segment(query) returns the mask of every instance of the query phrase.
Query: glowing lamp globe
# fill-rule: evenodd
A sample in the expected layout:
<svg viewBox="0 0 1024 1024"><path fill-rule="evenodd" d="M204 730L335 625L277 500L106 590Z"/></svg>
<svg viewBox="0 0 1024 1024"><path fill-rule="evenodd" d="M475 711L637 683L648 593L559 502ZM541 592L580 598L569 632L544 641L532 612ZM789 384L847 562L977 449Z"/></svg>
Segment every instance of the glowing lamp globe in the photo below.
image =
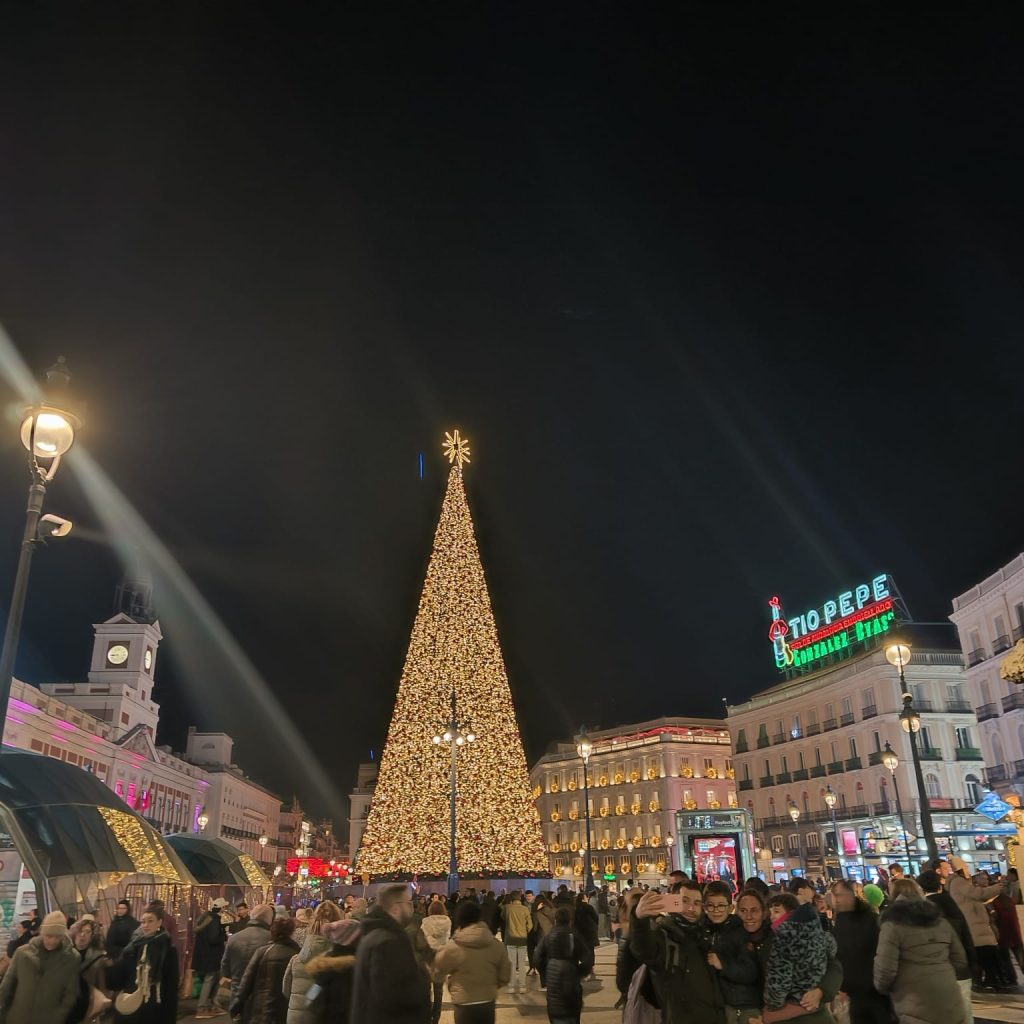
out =
<svg viewBox="0 0 1024 1024"><path fill-rule="evenodd" d="M25 448L37 458L52 459L65 454L73 445L77 420L69 413L51 406L41 405L27 410L21 426L21 439Z"/></svg>
<svg viewBox="0 0 1024 1024"><path fill-rule="evenodd" d="M197 819L197 823L200 829L204 831L208 824L209 820L208 816L204 811L199 815Z"/></svg>
<svg viewBox="0 0 1024 1024"><path fill-rule="evenodd" d="M886 741L885 749L881 759L884 766L892 773L894 773L899 764L899 759L897 755L892 749L889 743Z"/></svg>
<svg viewBox="0 0 1024 1024"><path fill-rule="evenodd" d="M834 809L838 802L838 797L834 790L828 785L823 796L824 801L830 809Z"/></svg>
<svg viewBox="0 0 1024 1024"><path fill-rule="evenodd" d="M269 841L269 837L264 833L259 837L258 842L261 848L265 848Z"/></svg>
<svg viewBox="0 0 1024 1024"><path fill-rule="evenodd" d="M885 653L886 659L895 667L901 670L910 663L912 655L910 645L903 641L898 641L887 646Z"/></svg>
<svg viewBox="0 0 1024 1024"><path fill-rule="evenodd" d="M675 841L673 836L671 834L665 837L665 841L666 845L670 848L672 847Z"/></svg>
<svg viewBox="0 0 1024 1024"><path fill-rule="evenodd" d="M801 813L799 808L793 803L791 803L788 809L789 815L795 824L798 820Z"/></svg>
<svg viewBox="0 0 1024 1024"><path fill-rule="evenodd" d="M577 748L577 752L582 759L587 762L592 751L592 745L585 732L581 732L578 737Z"/></svg>

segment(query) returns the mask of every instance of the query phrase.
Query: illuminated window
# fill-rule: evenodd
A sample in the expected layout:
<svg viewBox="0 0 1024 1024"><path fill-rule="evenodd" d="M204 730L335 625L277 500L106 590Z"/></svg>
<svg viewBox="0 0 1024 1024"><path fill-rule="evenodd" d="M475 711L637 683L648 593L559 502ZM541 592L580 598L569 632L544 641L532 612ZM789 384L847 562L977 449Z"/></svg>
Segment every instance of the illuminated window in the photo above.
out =
<svg viewBox="0 0 1024 1024"><path fill-rule="evenodd" d="M771 838L771 846L773 854L782 854L784 851L784 837L781 835L773 835Z"/></svg>

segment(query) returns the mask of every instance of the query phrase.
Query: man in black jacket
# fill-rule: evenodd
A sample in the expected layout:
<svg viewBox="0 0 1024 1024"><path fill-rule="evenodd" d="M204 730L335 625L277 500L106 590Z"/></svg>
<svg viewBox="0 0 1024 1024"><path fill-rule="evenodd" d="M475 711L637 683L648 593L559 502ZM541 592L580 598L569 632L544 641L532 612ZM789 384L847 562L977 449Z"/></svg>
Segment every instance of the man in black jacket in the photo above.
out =
<svg viewBox="0 0 1024 1024"><path fill-rule="evenodd" d="M966 953L968 966L966 972L958 972L957 979L968 1015L968 1020L972 1019L971 1000L971 986L977 964L977 953L966 918L953 897L943 889L941 876L934 870L925 870L917 879L928 900L936 904L960 940Z"/></svg>
<svg viewBox="0 0 1024 1024"><path fill-rule="evenodd" d="M362 921L362 936L358 944L354 972L351 1017L353 1024L370 1024L376 1022L391 1024L428 1024L431 1012L430 987L426 976L417 963L411 943L405 930L412 918L412 898L406 885L389 885L382 890L375 904Z"/></svg>
<svg viewBox="0 0 1024 1024"><path fill-rule="evenodd" d="M139 921L132 916L130 904L127 899L122 899L116 904L114 917L106 933L105 943L107 955L115 962L119 959L120 955L130 942L133 935L139 927Z"/></svg>
<svg viewBox="0 0 1024 1024"><path fill-rule="evenodd" d="M682 902L681 914L664 914L664 896L650 891L638 901L632 912L630 926L630 950L651 972L662 1009L662 1021L669 1024L724 1024L724 1005L715 970L708 964L707 955L700 944L702 898L700 886L695 881L682 882L679 892Z"/></svg>

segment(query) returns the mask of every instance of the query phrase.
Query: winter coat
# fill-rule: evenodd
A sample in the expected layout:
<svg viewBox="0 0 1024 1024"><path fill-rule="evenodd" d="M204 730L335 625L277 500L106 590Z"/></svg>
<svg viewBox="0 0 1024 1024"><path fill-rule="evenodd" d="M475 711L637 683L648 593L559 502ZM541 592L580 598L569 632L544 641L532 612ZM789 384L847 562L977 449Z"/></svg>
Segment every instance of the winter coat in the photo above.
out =
<svg viewBox="0 0 1024 1024"><path fill-rule="evenodd" d="M568 1018L578 1018L582 1010L583 998L581 979L592 972L594 965L594 950L587 940L576 931L564 926L556 926L546 937L535 952L535 961L542 985L546 990L547 1007L549 1019Z"/></svg>
<svg viewBox="0 0 1024 1024"><path fill-rule="evenodd" d="M843 968L843 991L855 997L876 996L873 978L873 966L878 942L879 928L878 916L865 904L859 901L855 910L835 914L833 925L833 936L837 945L837 957Z"/></svg>
<svg viewBox="0 0 1024 1024"><path fill-rule="evenodd" d="M236 996L246 969L254 953L271 942L269 925L258 922L250 922L246 927L228 938L220 966L220 975L231 979L231 996L233 1000Z"/></svg>
<svg viewBox="0 0 1024 1024"><path fill-rule="evenodd" d="M572 926L590 945L592 949L596 949L599 944L598 932L599 928L599 922L597 911L584 901L577 901Z"/></svg>
<svg viewBox="0 0 1024 1024"><path fill-rule="evenodd" d="M457 930L452 938L434 957L434 974L438 977L447 977L449 991L455 1004L495 1001L498 989L509 982L511 975L511 964L501 943L494 938L486 924L482 921Z"/></svg>
<svg viewBox="0 0 1024 1024"><path fill-rule="evenodd" d="M530 911L528 907L517 901L502 905L502 933L504 944L511 946L526 946L532 923Z"/></svg>
<svg viewBox="0 0 1024 1024"><path fill-rule="evenodd" d="M318 1005L310 1005L307 996L309 988L315 983L307 967L309 961L330 951L334 944L324 935L307 935L306 939L297 955L293 956L286 969L283 981L283 992L288 1001L287 1024L317 1024L324 1019Z"/></svg>
<svg viewBox="0 0 1024 1024"><path fill-rule="evenodd" d="M820 985L830 957L835 955L835 942L831 935L823 931L813 904L806 904L772 924L773 937L765 974L764 1002L766 1007L781 1008L789 999L798 999L809 990Z"/></svg>
<svg viewBox="0 0 1024 1024"><path fill-rule="evenodd" d="M976 951L966 919L954 900L947 892L941 891L934 894L927 894L926 899L937 906L957 936L964 948L968 965L963 969L957 969L957 980L967 980L973 977L976 960Z"/></svg>
<svg viewBox="0 0 1024 1024"><path fill-rule="evenodd" d="M451 937L451 922L447 915L428 915L422 922L420 932L426 942L435 954L445 946Z"/></svg>
<svg viewBox="0 0 1024 1024"><path fill-rule="evenodd" d="M539 935L538 936L538 941L542 940L550 931L554 925L554 907L546 901L534 911L534 916Z"/></svg>
<svg viewBox="0 0 1024 1024"><path fill-rule="evenodd" d="M483 899L480 904L481 914L481 919L489 928L493 936L496 935L501 919L500 908L492 894L488 893Z"/></svg>
<svg viewBox="0 0 1024 1024"><path fill-rule="evenodd" d="M713 952L719 957L722 967L718 972L718 980L725 1005L735 1009L761 1009L763 988L761 965L758 958L757 945L738 919L731 917L727 921L734 921L736 926L718 929L714 934Z"/></svg>
<svg viewBox="0 0 1024 1024"><path fill-rule="evenodd" d="M67 937L56 950L46 950L39 936L17 949L0 985L0 1019L6 1024L40 1024L51 1021L55 1024L65 1021L78 999L80 958Z"/></svg>
<svg viewBox="0 0 1024 1024"><path fill-rule="evenodd" d="M316 984L320 985L323 991L316 1001L315 1010L323 1024L348 1024L352 997L352 986L356 947L334 943L330 950L309 960L305 968Z"/></svg>
<svg viewBox="0 0 1024 1024"><path fill-rule="evenodd" d="M963 914L967 922L973 942L976 947L997 945L996 935L988 913L986 902L996 896L1000 890L996 887L985 887L975 886L968 880L958 873L952 873L946 880L946 890L952 897Z"/></svg>
<svg viewBox="0 0 1024 1024"><path fill-rule="evenodd" d="M901 898L896 900L882 918L873 974L876 990L891 994L894 1009L902 1024L965 1024L966 1019L955 970L966 966L966 957L962 946L938 907L926 900Z"/></svg>
<svg viewBox="0 0 1024 1024"><path fill-rule="evenodd" d="M362 918L362 933L358 943L354 974L350 1019L353 1024L367 1024L378 1021L390 1024L424 1024L430 1017L430 996L426 976L417 962L410 942L402 926L384 910L376 906Z"/></svg>
<svg viewBox="0 0 1024 1024"><path fill-rule="evenodd" d="M78 999L67 1019L67 1024L78 1024L85 1021L91 999L91 989L96 988L103 992L106 988L105 967L106 952L100 946L89 946L83 951L78 951L74 944L75 925L70 931L72 948L79 960L79 975L80 979Z"/></svg>
<svg viewBox="0 0 1024 1024"><path fill-rule="evenodd" d="M283 990L283 979L290 960L299 951L292 939L271 943L256 950L246 968L236 996L231 1000L230 1011L233 1017L241 1013L243 1024L285 1024L289 1005Z"/></svg>
<svg viewBox="0 0 1024 1024"><path fill-rule="evenodd" d="M137 983L137 968L144 949L149 971L149 997L138 1011L128 1017L115 1011L114 1020L119 1024L175 1024L177 1017L179 970L177 949L170 935L161 929L151 936L142 935L134 937L115 964L107 969L107 983L112 989L135 992Z"/></svg>
<svg viewBox="0 0 1024 1024"><path fill-rule="evenodd" d="M197 974L204 975L219 971L227 939L226 927L222 922L219 908L214 907L199 918L193 936L192 970Z"/></svg>
<svg viewBox="0 0 1024 1024"><path fill-rule="evenodd" d="M656 924L651 918L637 918L634 907L630 920L630 950L641 963L647 964L652 976L659 1004L663 1007L663 1018L667 1021L685 1020L688 1024L721 1024L724 1018L723 1001L715 970L707 964L706 954L699 946L699 930L696 924L691 925L674 915L659 917Z"/></svg>
<svg viewBox="0 0 1024 1024"><path fill-rule="evenodd" d="M992 909L992 915L998 935L999 944L1010 950L1018 950L1022 944L1021 930L1015 904L1010 896L1004 892L999 894L990 905Z"/></svg>
<svg viewBox="0 0 1024 1024"><path fill-rule="evenodd" d="M115 962L119 959L123 951L128 945L139 926L139 922L130 913L122 916L115 916L106 930L105 935L105 944L108 956Z"/></svg>

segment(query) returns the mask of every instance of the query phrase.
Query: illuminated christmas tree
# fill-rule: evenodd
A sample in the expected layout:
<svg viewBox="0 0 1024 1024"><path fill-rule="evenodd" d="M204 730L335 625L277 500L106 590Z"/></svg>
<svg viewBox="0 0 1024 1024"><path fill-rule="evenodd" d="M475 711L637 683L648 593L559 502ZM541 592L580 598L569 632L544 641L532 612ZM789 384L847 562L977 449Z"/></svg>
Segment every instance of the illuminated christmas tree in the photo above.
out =
<svg viewBox="0 0 1024 1024"><path fill-rule="evenodd" d="M462 465L469 461L468 443L454 430L444 445L452 466L377 781L358 859L358 870L377 876L398 874L447 875L449 863L450 746L431 739L449 723L453 689L459 720L470 725L477 739L457 749L456 854L461 875L544 872L546 865L542 836L533 801L524 752L463 483Z"/></svg>

